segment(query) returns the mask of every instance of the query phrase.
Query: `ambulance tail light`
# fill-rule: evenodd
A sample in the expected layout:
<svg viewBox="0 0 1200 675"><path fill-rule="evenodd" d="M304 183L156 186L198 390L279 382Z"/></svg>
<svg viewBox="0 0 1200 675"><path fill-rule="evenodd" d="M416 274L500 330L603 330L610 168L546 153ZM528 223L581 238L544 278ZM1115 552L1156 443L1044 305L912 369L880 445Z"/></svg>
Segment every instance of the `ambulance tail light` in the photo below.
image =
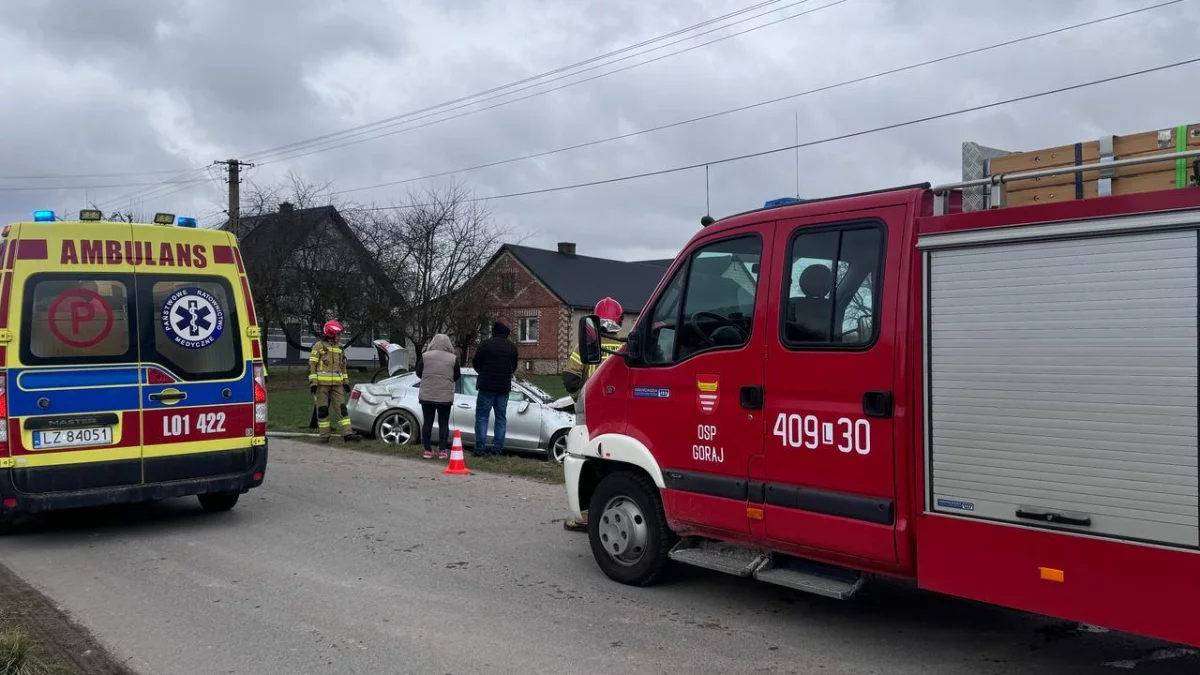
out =
<svg viewBox="0 0 1200 675"><path fill-rule="evenodd" d="M254 431L254 437L266 437L268 413L267 392L265 384L264 367L261 363L253 366L255 416Z"/></svg>
<svg viewBox="0 0 1200 675"><path fill-rule="evenodd" d="M8 415L6 375L0 373L0 450L6 454L8 449Z"/></svg>

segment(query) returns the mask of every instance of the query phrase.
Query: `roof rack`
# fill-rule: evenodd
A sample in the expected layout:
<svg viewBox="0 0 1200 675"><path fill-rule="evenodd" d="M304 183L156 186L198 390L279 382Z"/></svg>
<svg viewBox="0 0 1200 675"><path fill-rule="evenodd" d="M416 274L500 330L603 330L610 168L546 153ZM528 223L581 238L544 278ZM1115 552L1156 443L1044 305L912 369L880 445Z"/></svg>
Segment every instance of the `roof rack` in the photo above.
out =
<svg viewBox="0 0 1200 675"><path fill-rule="evenodd" d="M1006 205L1007 197L1007 183L1017 181L1100 170L1100 180L1112 180L1114 168L1189 159L1198 159L1193 164L1194 178L1200 178L1200 150L1189 150L1183 152L1169 153L1115 160L1103 160L1089 164L1075 165L1027 171L996 174L985 178L940 185L933 187L934 198L934 215L946 215L949 211L949 196L952 191L981 186L989 187L989 208L999 208Z"/></svg>

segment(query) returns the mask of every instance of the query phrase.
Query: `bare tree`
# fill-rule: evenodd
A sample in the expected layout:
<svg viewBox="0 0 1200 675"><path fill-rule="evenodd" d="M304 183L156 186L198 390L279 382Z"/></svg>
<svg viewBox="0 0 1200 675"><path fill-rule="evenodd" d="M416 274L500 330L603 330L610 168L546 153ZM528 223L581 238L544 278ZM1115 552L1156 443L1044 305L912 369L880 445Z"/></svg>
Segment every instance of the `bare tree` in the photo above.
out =
<svg viewBox="0 0 1200 675"><path fill-rule="evenodd" d="M409 192L405 203L397 206L398 218L392 241L403 254L400 276L407 306L404 310L402 329L405 337L420 351L437 332L452 332L457 345L467 350L480 333L479 327L487 317L487 299L478 286L483 269L510 231L495 224L486 205L460 184Z"/></svg>
<svg viewBox="0 0 1200 675"><path fill-rule="evenodd" d="M461 185L410 192L403 203L387 207L363 206L339 200L331 182L315 185L292 173L276 186L250 183L243 192L242 229L248 236L259 224L258 216L279 213L280 204L287 201L293 209L278 216L294 218L294 224L272 235L280 240L277 245L257 245L244 253L259 310L269 327L281 329L289 345L300 350L303 330L316 334L327 319L336 316L348 325L352 341L371 328L385 328L395 341L410 341L419 352L437 332L449 332L465 353L475 344L488 317L487 300L478 276L509 231L495 225L485 205ZM301 230L304 209L334 205L337 215L334 222L325 222L298 241L285 237L289 229ZM353 236L335 230L344 226Z"/></svg>

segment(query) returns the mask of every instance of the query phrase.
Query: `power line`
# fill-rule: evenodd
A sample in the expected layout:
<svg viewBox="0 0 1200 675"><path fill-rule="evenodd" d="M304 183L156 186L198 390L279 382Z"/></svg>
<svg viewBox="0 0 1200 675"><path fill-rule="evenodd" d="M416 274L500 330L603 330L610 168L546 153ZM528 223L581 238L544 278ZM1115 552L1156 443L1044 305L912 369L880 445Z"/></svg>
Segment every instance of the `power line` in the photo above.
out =
<svg viewBox="0 0 1200 675"><path fill-rule="evenodd" d="M384 129L414 122L473 106L611 65L714 32L776 12L788 9L812 0L799 0L790 5L695 35L596 66L490 97L403 120L388 123L376 128L349 134L336 139L307 145L286 151L276 158L264 160L264 155L257 155L253 158L261 165L299 158L428 127L538 97L657 62L717 43L769 27L842 4L850 0L836 0L820 7L804 11L657 57L516 98L409 127L378 133Z"/></svg>
<svg viewBox="0 0 1200 675"><path fill-rule="evenodd" d="M921 68L1063 33L1073 30L1119 19L1184 2L1184 0L1169 0L1161 3L1000 42L993 44L890 69L796 93L750 104L605 138L570 145L554 149L447 171L337 191L337 195L405 184L499 166L604 144L712 119L758 108Z"/></svg>
<svg viewBox="0 0 1200 675"><path fill-rule="evenodd" d="M716 17L664 34L571 64L546 71L485 90L430 106L304 140L249 154L250 157L263 158L297 146L309 146L315 143L358 131L392 123L413 116L484 97L568 71L576 69L708 26L783 1L781 0L767 0L733 12Z"/></svg>
<svg viewBox="0 0 1200 675"><path fill-rule="evenodd" d="M347 129L249 154L243 153L243 156L255 158L277 154L289 148L301 150L318 142L351 132L383 124L465 101L481 97L581 66L586 65L707 26L777 3L783 0L767 0L742 9L716 17L615 50L572 64L547 71L480 92L398 115ZM199 175L207 168L203 166L193 168L173 179L163 182L162 186L167 187L183 179ZM144 196L149 196L154 190L138 193L123 196L107 203L118 203ZM273 161L282 161L282 157Z"/></svg>
<svg viewBox="0 0 1200 675"><path fill-rule="evenodd" d="M70 190L88 190L161 185L161 183L147 182L139 183L110 184L104 185L73 185L51 186L23 186L19 187L11 186L0 187L0 191L5 192L30 192L47 191ZM202 180L190 180L185 182L205 182Z"/></svg>
<svg viewBox="0 0 1200 675"><path fill-rule="evenodd" d="M69 179L98 178L111 178L145 176L174 174L182 170L177 168L166 170L118 172L102 173L60 174L25 175L10 175L0 176L0 180L8 181L27 180L46 180Z"/></svg>
<svg viewBox="0 0 1200 675"><path fill-rule="evenodd" d="M485 197L475 197L464 200L473 202L522 197L585 188L653 177L703 168L707 166L729 163L762 157L774 154L836 142L948 118L1114 82L1184 66L1200 63L1200 56L1163 65L1035 93L959 109L858 131L751 153L653 171L599 180ZM424 204L348 208L347 211L379 211L432 206Z"/></svg>

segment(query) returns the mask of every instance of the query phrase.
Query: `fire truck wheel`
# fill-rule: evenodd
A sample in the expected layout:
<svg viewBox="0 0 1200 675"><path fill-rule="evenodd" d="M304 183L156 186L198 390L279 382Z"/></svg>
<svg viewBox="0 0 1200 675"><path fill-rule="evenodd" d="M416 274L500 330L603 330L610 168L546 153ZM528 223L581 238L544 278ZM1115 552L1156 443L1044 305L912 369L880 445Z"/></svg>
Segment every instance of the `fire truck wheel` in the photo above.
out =
<svg viewBox="0 0 1200 675"><path fill-rule="evenodd" d="M628 585L645 586L654 584L660 577L667 562L672 534L668 527L659 492L648 477L639 473L621 471L607 475L596 488L589 505L588 522L590 544L597 563L609 578Z"/></svg>

